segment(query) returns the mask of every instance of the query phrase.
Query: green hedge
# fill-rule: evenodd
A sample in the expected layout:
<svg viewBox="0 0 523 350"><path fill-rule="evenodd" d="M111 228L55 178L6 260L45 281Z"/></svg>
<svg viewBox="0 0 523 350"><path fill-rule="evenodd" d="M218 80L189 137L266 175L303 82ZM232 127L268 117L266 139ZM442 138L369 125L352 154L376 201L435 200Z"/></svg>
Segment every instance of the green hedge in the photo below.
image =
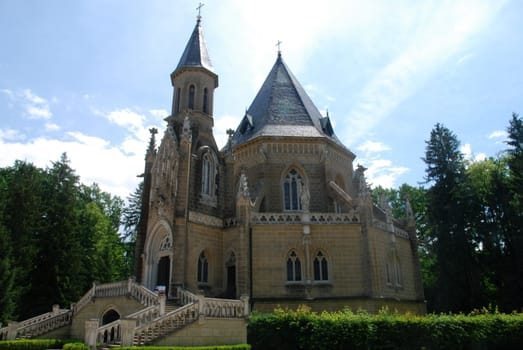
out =
<svg viewBox="0 0 523 350"><path fill-rule="evenodd" d="M66 350L87 350L91 349L85 344L80 342L76 342L74 343L68 343L63 346L63 349Z"/></svg>
<svg viewBox="0 0 523 350"><path fill-rule="evenodd" d="M378 349L424 349L428 350L451 349L477 350L500 349L521 349L523 342L523 314L506 314L482 312L469 315L437 315L417 316L408 314L404 315L382 312L376 316L361 312L354 313L348 310L342 312L315 314L305 308L301 308L296 311L277 310L274 314L252 314L248 327L248 339L254 350L263 349L361 349L369 350Z"/></svg>
<svg viewBox="0 0 523 350"><path fill-rule="evenodd" d="M239 344L237 345L233 345L213 346L191 347L166 346L153 346L131 347L126 347L116 348L119 350L250 350L251 346L247 344Z"/></svg>
<svg viewBox="0 0 523 350"><path fill-rule="evenodd" d="M67 341L59 339L23 339L21 340L12 340L0 341L0 350L34 350L57 349L62 348Z"/></svg>

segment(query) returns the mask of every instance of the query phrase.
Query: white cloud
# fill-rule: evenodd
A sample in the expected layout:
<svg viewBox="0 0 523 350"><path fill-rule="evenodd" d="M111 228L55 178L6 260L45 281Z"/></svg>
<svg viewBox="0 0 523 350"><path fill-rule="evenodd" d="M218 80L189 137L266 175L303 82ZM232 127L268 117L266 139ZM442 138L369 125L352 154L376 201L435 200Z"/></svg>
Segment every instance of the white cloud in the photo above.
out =
<svg viewBox="0 0 523 350"><path fill-rule="evenodd" d="M48 105L39 106L29 105L27 106L26 107L26 111L30 119L49 119L53 116L50 110Z"/></svg>
<svg viewBox="0 0 523 350"><path fill-rule="evenodd" d="M489 138L487 139L500 138L506 138L507 136L507 135L506 131L501 130L497 130L495 131L494 131L487 136Z"/></svg>
<svg viewBox="0 0 523 350"><path fill-rule="evenodd" d="M96 181L104 191L126 198L141 180L135 177L143 171L143 155L130 156L122 152L118 147L110 146L109 141L77 132L70 132L71 140L66 141L44 138L36 138L26 143L14 142L7 142L0 137L0 147L3 151L0 155L0 166L11 166L15 160L25 160L31 162L40 167L50 166L50 162L58 160L63 152L67 152L72 167L81 178L82 183L90 184Z"/></svg>
<svg viewBox="0 0 523 350"><path fill-rule="evenodd" d="M115 124L123 127L132 132L136 132L143 128L143 125L146 119L143 115L137 113L129 109L119 109L121 110L116 110L109 113L109 114L105 115L107 119L111 122Z"/></svg>
<svg viewBox="0 0 523 350"><path fill-rule="evenodd" d="M163 109L152 109L148 111L152 116L156 118L158 122L163 122L164 118L168 117L169 116L169 112L167 110Z"/></svg>
<svg viewBox="0 0 523 350"><path fill-rule="evenodd" d="M227 129L231 129L235 130L235 129L239 124L242 118L226 115L217 118L217 117L214 118L215 120L213 131L213 133L219 149L220 149L226 145L228 138L226 131Z"/></svg>
<svg viewBox="0 0 523 350"><path fill-rule="evenodd" d="M381 142L370 141L366 141L361 145L357 147L357 149L363 152L376 152L387 151L391 149L390 147Z"/></svg>
<svg viewBox="0 0 523 350"><path fill-rule="evenodd" d="M369 183L374 187L381 186L385 188L392 188L398 185L396 183L397 178L409 171L409 168L398 166L393 166L391 160L381 159L376 159L364 164L368 169L365 174Z"/></svg>
<svg viewBox="0 0 523 350"><path fill-rule="evenodd" d="M5 140L14 141L21 140L25 139L25 135L21 134L18 130L10 129L0 129L0 143L1 141L1 140Z"/></svg>
<svg viewBox="0 0 523 350"><path fill-rule="evenodd" d="M45 129L48 131L56 131L60 130L60 126L54 123L46 123L45 125Z"/></svg>
<svg viewBox="0 0 523 350"><path fill-rule="evenodd" d="M473 153L472 150L471 146L469 143L465 144L460 147L460 151L464 156L467 159L474 162L479 161L485 160L487 158L486 154L482 152L478 153Z"/></svg>
<svg viewBox="0 0 523 350"><path fill-rule="evenodd" d="M438 68L451 57L465 48L468 39L485 28L503 3L446 2L432 8L412 7L414 11L424 10L432 12L421 25L417 23L416 34L411 41L398 50L399 54L379 70L371 80L367 83L359 97L354 109L348 113L347 118L348 122L345 127L346 139L355 142L363 137L384 118L434 74ZM419 18L422 14L411 13L412 18Z"/></svg>

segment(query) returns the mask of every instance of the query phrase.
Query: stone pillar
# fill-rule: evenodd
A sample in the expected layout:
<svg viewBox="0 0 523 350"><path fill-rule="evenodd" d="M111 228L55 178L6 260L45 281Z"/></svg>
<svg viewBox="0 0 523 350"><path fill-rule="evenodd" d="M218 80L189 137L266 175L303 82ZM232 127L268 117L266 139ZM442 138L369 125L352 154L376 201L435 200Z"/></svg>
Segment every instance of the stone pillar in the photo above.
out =
<svg viewBox="0 0 523 350"><path fill-rule="evenodd" d="M165 313L166 302L166 298L167 298L165 294L160 294L159 297L159 303L160 315L164 315Z"/></svg>
<svg viewBox="0 0 523 350"><path fill-rule="evenodd" d="M85 321L85 332L84 341L88 346L91 350L96 350L97 334L97 330L99 327L99 320L94 318Z"/></svg>
<svg viewBox="0 0 523 350"><path fill-rule="evenodd" d="M130 278L128 279L127 288L127 292L130 296L131 293L133 280L132 279L132 278Z"/></svg>
<svg viewBox="0 0 523 350"><path fill-rule="evenodd" d="M53 304L52 307L52 313L55 314L59 313L60 308L58 304Z"/></svg>
<svg viewBox="0 0 523 350"><path fill-rule="evenodd" d="M12 340L16 339L17 331L19 324L18 322L9 322L8 325L7 340Z"/></svg>
<svg viewBox="0 0 523 350"><path fill-rule="evenodd" d="M244 308L243 316L247 318L248 317L250 313L249 300L249 296L247 295L241 295L240 300L243 302Z"/></svg>
<svg viewBox="0 0 523 350"><path fill-rule="evenodd" d="M120 320L121 330L121 336L122 346L132 346L133 344L137 320L133 318L124 318Z"/></svg>
<svg viewBox="0 0 523 350"><path fill-rule="evenodd" d="M198 292L197 296L199 312L198 310L199 319L199 323L204 322L205 318L205 296L200 292Z"/></svg>

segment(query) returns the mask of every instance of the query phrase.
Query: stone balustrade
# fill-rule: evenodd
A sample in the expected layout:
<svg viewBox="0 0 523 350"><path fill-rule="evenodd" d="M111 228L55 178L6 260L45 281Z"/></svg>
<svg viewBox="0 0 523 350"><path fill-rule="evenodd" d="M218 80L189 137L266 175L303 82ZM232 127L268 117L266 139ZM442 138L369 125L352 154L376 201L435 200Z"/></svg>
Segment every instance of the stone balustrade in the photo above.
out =
<svg viewBox="0 0 523 350"><path fill-rule="evenodd" d="M102 326L96 329L96 342L106 344L113 344L121 341L121 323L119 319L112 322Z"/></svg>
<svg viewBox="0 0 523 350"><path fill-rule="evenodd" d="M14 337L9 336L11 339L24 338L28 338L37 336L67 325L71 322L73 311L71 310L57 310L45 315L53 314L50 316L52 317L40 318L37 322L33 322L29 324L23 324L27 322L27 321L18 324Z"/></svg>
<svg viewBox="0 0 523 350"><path fill-rule="evenodd" d="M129 280L129 294L136 299L143 305L148 306L158 305L160 303L158 294L148 289L141 285L136 283Z"/></svg>
<svg viewBox="0 0 523 350"><path fill-rule="evenodd" d="M182 305L186 305L197 301L198 297L194 294L188 291L181 288L177 288L176 294L177 293L178 302Z"/></svg>
<svg viewBox="0 0 523 350"><path fill-rule="evenodd" d="M134 313L127 316L125 317L131 319L136 319L137 323L137 327L139 327L148 323L159 317L161 314L159 305L155 305L146 308L135 313Z"/></svg>
<svg viewBox="0 0 523 350"><path fill-rule="evenodd" d="M203 315L210 317L221 318L230 318L245 317L245 306L243 300L232 300L209 298L205 298L199 302L202 302Z"/></svg>
<svg viewBox="0 0 523 350"><path fill-rule="evenodd" d="M83 295L81 299L76 303L72 306L73 312L75 314L78 312L90 302L91 302L92 298L94 297L96 288L96 284L93 283L93 285L91 289Z"/></svg>
<svg viewBox="0 0 523 350"><path fill-rule="evenodd" d="M150 342L155 339L187 325L199 319L199 307L197 302L193 302L174 310L151 322L138 327L134 330L133 339L133 345L143 345Z"/></svg>
<svg viewBox="0 0 523 350"><path fill-rule="evenodd" d="M0 340L7 340L8 333L9 327L2 327L4 328L0 328Z"/></svg>
<svg viewBox="0 0 523 350"><path fill-rule="evenodd" d="M299 212L277 213L251 213L251 222L254 224L349 224L360 223L360 216L357 210L353 209L348 213L313 213Z"/></svg>

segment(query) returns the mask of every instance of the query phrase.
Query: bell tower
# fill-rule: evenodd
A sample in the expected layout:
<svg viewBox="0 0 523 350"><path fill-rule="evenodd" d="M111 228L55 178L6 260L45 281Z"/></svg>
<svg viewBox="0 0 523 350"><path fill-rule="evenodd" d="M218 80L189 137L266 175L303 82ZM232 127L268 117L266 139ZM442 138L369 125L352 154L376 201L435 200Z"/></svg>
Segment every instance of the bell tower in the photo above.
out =
<svg viewBox="0 0 523 350"><path fill-rule="evenodd" d="M218 76L215 72L208 53L203 34L203 30L201 24L201 16L198 15L196 24L179 62L176 68L171 74L171 81L173 88L172 110L171 115L167 120L178 133L179 136L186 116L188 117L193 133L196 132L196 137L201 139L204 144L212 145L216 147L212 134L213 120L214 90L218 85Z"/></svg>

